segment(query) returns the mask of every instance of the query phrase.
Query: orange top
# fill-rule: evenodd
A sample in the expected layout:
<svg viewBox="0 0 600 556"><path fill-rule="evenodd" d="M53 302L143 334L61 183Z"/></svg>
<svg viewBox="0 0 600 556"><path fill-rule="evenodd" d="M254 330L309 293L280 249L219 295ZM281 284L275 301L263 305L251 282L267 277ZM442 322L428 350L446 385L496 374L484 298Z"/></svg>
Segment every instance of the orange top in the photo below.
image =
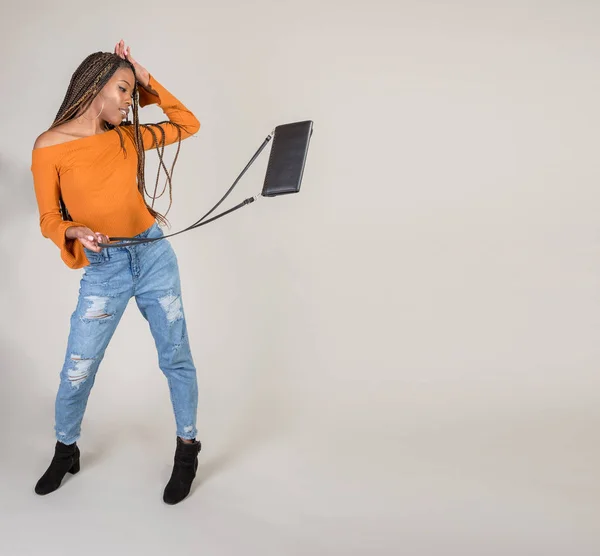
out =
<svg viewBox="0 0 600 556"><path fill-rule="evenodd" d="M156 221L145 205L144 199L137 187L137 154L132 138L126 133L122 133L127 155L122 150L118 132L114 129L105 132L44 147L33 149L31 168L40 217L41 235L52 240L61 249L61 258L68 267L75 269L87 266L89 262L80 241L65 238L65 230L72 226L85 226L109 236L135 236L150 227ZM170 120L183 126L180 139L188 138L199 130L200 122L189 110L150 75L149 86L157 92L158 97L139 86L139 106L143 107L149 104L158 104ZM178 129L174 126L162 124L165 136L165 146L178 141ZM141 128L144 150L153 148L153 137L148 130ZM73 221L64 221L61 216L59 206L60 192ZM160 144L162 134L155 124L152 128Z"/></svg>

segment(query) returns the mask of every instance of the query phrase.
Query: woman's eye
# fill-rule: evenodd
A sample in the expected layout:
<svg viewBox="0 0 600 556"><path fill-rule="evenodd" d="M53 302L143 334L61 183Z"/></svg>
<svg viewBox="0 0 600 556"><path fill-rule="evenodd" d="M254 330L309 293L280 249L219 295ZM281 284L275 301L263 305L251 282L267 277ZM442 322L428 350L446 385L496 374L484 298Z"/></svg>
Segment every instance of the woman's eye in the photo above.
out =
<svg viewBox="0 0 600 556"><path fill-rule="evenodd" d="M120 90L124 92L126 92L126 89L120 86L119 85Z"/></svg>

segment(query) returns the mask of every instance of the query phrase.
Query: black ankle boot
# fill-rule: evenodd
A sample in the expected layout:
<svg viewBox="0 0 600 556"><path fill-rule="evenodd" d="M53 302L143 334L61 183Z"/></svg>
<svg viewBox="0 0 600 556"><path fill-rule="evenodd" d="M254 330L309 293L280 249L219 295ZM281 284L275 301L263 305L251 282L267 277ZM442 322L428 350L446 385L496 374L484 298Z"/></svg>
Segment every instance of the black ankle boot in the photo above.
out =
<svg viewBox="0 0 600 556"><path fill-rule="evenodd" d="M174 458L174 465L170 479L164 490L163 497L164 502L168 504L175 504L181 501L189 494L192 483L195 477L198 465L198 454L201 448L200 441L193 440L193 443L186 443L178 436L177 441L176 450Z"/></svg>
<svg viewBox="0 0 600 556"><path fill-rule="evenodd" d="M76 443L69 445L64 444L57 440L55 447L55 453L49 467L37 483L35 487L35 492L40 495L44 495L58 489L66 473L76 474L80 469L80 452Z"/></svg>

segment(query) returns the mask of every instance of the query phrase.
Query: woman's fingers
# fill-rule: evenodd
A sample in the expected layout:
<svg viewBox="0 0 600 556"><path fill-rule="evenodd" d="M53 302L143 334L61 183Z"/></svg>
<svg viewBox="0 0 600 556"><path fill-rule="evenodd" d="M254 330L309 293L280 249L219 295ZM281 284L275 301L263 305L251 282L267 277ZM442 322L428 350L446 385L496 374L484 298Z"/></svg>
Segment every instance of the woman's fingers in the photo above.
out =
<svg viewBox="0 0 600 556"><path fill-rule="evenodd" d="M120 57L124 59L128 59L131 63L135 63L135 60L131 56L130 47L125 45L124 39L121 39L115 46L114 52Z"/></svg>
<svg viewBox="0 0 600 556"><path fill-rule="evenodd" d="M91 241L85 238L79 238L79 240L83 245L85 247L90 250L96 252L98 252L102 249L93 241Z"/></svg>
<svg viewBox="0 0 600 556"><path fill-rule="evenodd" d="M130 48L128 45L125 50L125 58L131 62L133 65L135 62L136 61L132 58Z"/></svg>
<svg viewBox="0 0 600 556"><path fill-rule="evenodd" d="M109 238L106 235L99 232L97 232L95 233L97 240L97 242L100 243L107 243L109 242Z"/></svg>
<svg viewBox="0 0 600 556"><path fill-rule="evenodd" d="M121 39L115 46L115 48L114 53L118 55L119 57L124 58L125 58L124 53L124 41Z"/></svg>
<svg viewBox="0 0 600 556"><path fill-rule="evenodd" d="M95 252L100 252L103 248L98 245L98 243L109 243L109 237L99 232L93 232L91 236L89 233L83 234L82 233L82 237L79 237L79 241L88 249ZM91 230L88 231L91 232Z"/></svg>

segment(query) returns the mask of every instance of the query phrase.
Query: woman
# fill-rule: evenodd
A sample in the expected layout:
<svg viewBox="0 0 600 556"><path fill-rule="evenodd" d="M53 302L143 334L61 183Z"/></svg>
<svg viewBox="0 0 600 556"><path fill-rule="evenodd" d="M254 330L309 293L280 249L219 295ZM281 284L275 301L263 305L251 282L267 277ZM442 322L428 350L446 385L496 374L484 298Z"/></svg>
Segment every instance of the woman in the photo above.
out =
<svg viewBox="0 0 600 556"><path fill-rule="evenodd" d="M46 494L56 490L67 472L74 474L80 470L80 452L76 442L80 436L82 419L98 368L110 340L130 298L134 297L142 314L147 320L157 348L160 367L167 379L175 418L177 438L172 475L162 494L166 503L175 504L187 496L196 473L201 445L196 439L197 385L195 368L189 344L180 288L179 272L175 254L167 239L122 247L102 248L98 243L107 243L110 236L155 238L164 236L158 222L165 223L167 219L145 201L144 151L156 148L171 188L170 176L162 159L161 148L197 133L200 124L196 117L137 62L121 39L113 53L99 51L87 57L73 74L66 96L52 126L35 140L31 167L39 210L42 235L52 240L60 249L62 260L72 269L84 268L76 308L71 317L69 337L55 405L55 452L49 467L36 484L35 493ZM147 125L139 124L137 109L153 103L159 105L168 117L168 121ZM133 124L126 119L132 107Z"/></svg>

